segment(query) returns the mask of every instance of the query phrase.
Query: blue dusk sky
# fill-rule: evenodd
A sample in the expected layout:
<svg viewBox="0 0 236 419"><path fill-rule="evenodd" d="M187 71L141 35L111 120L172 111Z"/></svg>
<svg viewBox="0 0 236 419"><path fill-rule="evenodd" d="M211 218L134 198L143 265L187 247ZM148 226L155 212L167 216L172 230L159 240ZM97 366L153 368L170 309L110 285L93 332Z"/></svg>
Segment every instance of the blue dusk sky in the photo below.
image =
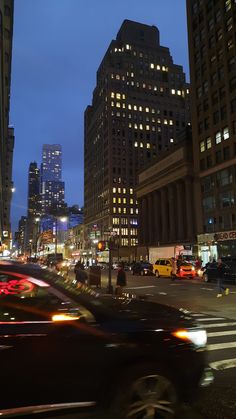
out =
<svg viewBox="0 0 236 419"><path fill-rule="evenodd" d="M13 229L16 229L19 218L27 213L27 179L29 163L34 160L40 165L43 143L58 143L62 145L63 158L62 175L65 182L65 198L68 205L76 204L83 205L83 171L84 111L92 100L92 94L96 81L96 71L112 39L115 39L123 20L127 19L158 27L160 34L160 44L169 48L175 63L183 66L188 81L189 81L186 14L185 0L34 0L15 0L13 46L10 123L15 129L15 144L13 166L13 179L16 189L13 197L11 215Z"/></svg>

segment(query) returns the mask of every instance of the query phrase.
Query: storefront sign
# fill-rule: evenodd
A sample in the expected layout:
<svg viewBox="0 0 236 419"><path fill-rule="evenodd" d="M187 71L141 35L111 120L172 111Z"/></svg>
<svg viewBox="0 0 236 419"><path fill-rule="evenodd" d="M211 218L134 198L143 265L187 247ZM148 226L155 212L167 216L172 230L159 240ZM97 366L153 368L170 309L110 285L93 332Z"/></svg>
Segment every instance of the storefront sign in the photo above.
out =
<svg viewBox="0 0 236 419"><path fill-rule="evenodd" d="M215 240L220 241L232 240L236 239L236 231L230 231L226 232L220 232L215 234Z"/></svg>

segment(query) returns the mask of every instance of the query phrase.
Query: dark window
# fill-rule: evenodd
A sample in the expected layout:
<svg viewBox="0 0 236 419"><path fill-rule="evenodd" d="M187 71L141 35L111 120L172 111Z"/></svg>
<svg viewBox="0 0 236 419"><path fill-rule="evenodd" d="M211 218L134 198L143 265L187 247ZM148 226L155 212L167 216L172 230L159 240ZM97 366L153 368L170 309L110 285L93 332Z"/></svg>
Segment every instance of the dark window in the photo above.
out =
<svg viewBox="0 0 236 419"><path fill-rule="evenodd" d="M229 147L225 147L223 150L223 156L224 160L228 160L230 157L230 147L228 146Z"/></svg>
<svg viewBox="0 0 236 419"><path fill-rule="evenodd" d="M220 163L221 161L221 150L218 150L215 154L215 160L216 164Z"/></svg>
<svg viewBox="0 0 236 419"><path fill-rule="evenodd" d="M207 169L208 168L212 167L212 156L210 155L208 155L206 161L207 165Z"/></svg>

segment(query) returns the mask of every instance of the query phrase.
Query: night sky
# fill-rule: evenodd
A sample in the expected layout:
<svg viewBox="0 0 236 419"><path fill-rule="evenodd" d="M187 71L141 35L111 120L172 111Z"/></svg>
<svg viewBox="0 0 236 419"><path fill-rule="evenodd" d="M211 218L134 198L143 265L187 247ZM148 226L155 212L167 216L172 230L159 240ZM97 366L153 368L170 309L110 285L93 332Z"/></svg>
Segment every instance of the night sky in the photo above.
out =
<svg viewBox="0 0 236 419"><path fill-rule="evenodd" d="M63 159L62 176L65 183L65 198L69 205L76 204L83 205L83 127L84 111L87 105L91 104L92 94L96 81L96 71L112 39L114 39L124 19L128 19L150 25L156 25L160 31L160 44L169 48L175 63L182 65L189 81L185 0L33 0L15 0L12 71L10 124L15 127L15 145L13 167L13 179L16 189L12 203L12 224L15 231L19 218L27 212L27 178L29 163L34 160L41 164L42 143L58 143L62 145Z"/></svg>

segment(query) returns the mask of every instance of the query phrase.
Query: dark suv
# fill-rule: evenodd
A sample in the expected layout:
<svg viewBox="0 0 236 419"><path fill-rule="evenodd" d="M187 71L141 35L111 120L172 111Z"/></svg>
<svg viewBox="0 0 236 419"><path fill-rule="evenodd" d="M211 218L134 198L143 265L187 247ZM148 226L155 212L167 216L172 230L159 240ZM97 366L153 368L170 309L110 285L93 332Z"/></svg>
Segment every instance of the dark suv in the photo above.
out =
<svg viewBox="0 0 236 419"><path fill-rule="evenodd" d="M140 275L144 276L144 275L148 276L152 276L153 274L153 266L152 264L148 262L144 262L140 261L141 262L137 262L132 265L131 270L133 275Z"/></svg>
<svg viewBox="0 0 236 419"><path fill-rule="evenodd" d="M0 378L1 382L0 415L3 419L10 411L11 415L26 414L31 418L38 412L43 412L43 418L49 417L53 409L57 411L66 408L71 417L80 417L77 413L73 416L74 409L87 408L92 410L88 418L117 419L144 417L159 417L171 418L176 417L182 402L195 398L198 386L208 384L211 380L211 373L206 368L206 330L198 325L188 312L157 303L122 297L117 298L109 295L101 295L75 280L66 280L53 272L32 266L7 263L0 265L0 341L1 359Z"/></svg>
<svg viewBox="0 0 236 419"><path fill-rule="evenodd" d="M225 266L224 281L236 284L236 258L228 257L221 257L222 261ZM217 279L217 262L211 262L213 263L208 263L205 268L203 275L203 280L206 282L216 281Z"/></svg>

